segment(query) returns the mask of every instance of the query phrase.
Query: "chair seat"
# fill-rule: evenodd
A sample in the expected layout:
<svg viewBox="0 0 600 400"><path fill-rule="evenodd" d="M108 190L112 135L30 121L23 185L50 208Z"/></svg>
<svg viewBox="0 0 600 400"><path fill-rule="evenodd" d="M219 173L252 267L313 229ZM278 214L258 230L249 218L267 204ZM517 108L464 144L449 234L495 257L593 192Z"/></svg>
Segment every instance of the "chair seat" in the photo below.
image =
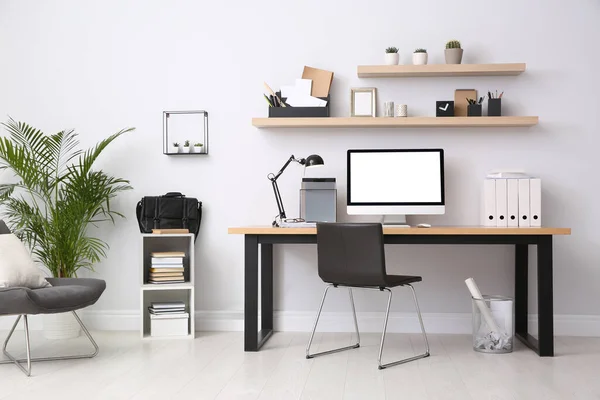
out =
<svg viewBox="0 0 600 400"><path fill-rule="evenodd" d="M369 283L369 279L366 278L361 280L360 277L357 280L365 283L362 284L351 283L345 282L334 282L324 281L337 286L356 287L358 288L363 287L367 288L386 287L395 287L412 283L422 281L422 277L418 276L396 275L387 275L386 278L385 285L381 285L376 283Z"/></svg>
<svg viewBox="0 0 600 400"><path fill-rule="evenodd" d="M420 276L393 275L387 275L386 278L386 282L388 283L388 287L394 287L422 281L422 277Z"/></svg>
<svg viewBox="0 0 600 400"><path fill-rule="evenodd" d="M77 278L47 278L53 287L37 289L32 289L19 287L13 288L0 289L0 315L37 314L47 314L74 311L86 307L95 303L99 298L105 289L106 285L105 281L97 279Z"/></svg>

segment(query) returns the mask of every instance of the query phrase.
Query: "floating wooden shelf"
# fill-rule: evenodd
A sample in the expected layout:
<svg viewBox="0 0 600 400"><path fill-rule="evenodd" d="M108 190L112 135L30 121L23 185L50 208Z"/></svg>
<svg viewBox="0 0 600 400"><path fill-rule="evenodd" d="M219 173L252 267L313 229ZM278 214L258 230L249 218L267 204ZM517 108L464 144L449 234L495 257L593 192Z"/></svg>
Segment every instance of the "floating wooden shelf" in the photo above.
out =
<svg viewBox="0 0 600 400"><path fill-rule="evenodd" d="M358 77L363 78L396 77L425 77L458 76L505 76L518 75L525 71L526 67L526 63L506 63L504 64L438 64L416 65L380 65L358 66Z"/></svg>
<svg viewBox="0 0 600 400"><path fill-rule="evenodd" d="M327 118L252 118L252 125L258 128L406 128L429 127L433 128L456 127L528 127L538 124L538 116L507 116L505 117L349 117L335 118L331 117Z"/></svg>

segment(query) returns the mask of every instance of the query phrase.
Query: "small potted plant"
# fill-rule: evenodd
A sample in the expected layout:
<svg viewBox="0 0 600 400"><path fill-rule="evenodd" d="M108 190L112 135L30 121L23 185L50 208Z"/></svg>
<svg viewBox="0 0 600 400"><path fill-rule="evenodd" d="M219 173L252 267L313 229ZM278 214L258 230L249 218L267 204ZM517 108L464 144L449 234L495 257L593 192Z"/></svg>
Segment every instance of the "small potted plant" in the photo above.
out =
<svg viewBox="0 0 600 400"><path fill-rule="evenodd" d="M196 153L202 153L203 145L202 143L195 143L193 146L193 152Z"/></svg>
<svg viewBox="0 0 600 400"><path fill-rule="evenodd" d="M179 153L180 149L179 144L178 142L173 142L169 150L169 154Z"/></svg>
<svg viewBox="0 0 600 400"><path fill-rule="evenodd" d="M461 64L463 54L463 50L461 47L461 43L457 40L451 40L446 43L445 56L446 64Z"/></svg>
<svg viewBox="0 0 600 400"><path fill-rule="evenodd" d="M428 59L428 55L427 50L422 48L419 48L414 51L413 56L413 64L416 65L423 65L427 64Z"/></svg>
<svg viewBox="0 0 600 400"><path fill-rule="evenodd" d="M394 47L388 47L385 51L385 64L388 65L396 65L399 63L399 59L398 48Z"/></svg>
<svg viewBox="0 0 600 400"><path fill-rule="evenodd" d="M189 153L190 151L190 141L188 140L187 139L184 143L184 150L183 152L185 153Z"/></svg>

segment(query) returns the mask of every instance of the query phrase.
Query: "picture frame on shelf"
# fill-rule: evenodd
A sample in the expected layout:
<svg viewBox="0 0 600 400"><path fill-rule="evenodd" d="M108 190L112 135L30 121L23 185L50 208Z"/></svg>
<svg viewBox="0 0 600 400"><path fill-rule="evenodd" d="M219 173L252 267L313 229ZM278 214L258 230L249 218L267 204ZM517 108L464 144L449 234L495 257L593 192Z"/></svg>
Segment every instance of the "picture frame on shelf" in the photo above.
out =
<svg viewBox="0 0 600 400"><path fill-rule="evenodd" d="M171 156L178 155L208 155L208 112L203 110L192 110L190 111L163 111L163 154ZM179 143L179 149L174 145ZM189 146L183 146L185 142Z"/></svg>
<svg viewBox="0 0 600 400"><path fill-rule="evenodd" d="M351 117L376 117L376 99L377 89L372 87L368 88L351 88L351 108L350 113Z"/></svg>

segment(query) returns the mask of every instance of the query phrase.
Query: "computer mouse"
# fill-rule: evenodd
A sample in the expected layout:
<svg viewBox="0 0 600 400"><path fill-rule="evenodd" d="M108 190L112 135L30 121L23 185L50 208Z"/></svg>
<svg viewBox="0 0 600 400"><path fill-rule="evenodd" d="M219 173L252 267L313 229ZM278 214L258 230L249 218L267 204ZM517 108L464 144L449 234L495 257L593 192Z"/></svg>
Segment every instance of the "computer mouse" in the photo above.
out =
<svg viewBox="0 0 600 400"><path fill-rule="evenodd" d="M416 226L419 228L431 228L431 225L426 223L421 223Z"/></svg>

